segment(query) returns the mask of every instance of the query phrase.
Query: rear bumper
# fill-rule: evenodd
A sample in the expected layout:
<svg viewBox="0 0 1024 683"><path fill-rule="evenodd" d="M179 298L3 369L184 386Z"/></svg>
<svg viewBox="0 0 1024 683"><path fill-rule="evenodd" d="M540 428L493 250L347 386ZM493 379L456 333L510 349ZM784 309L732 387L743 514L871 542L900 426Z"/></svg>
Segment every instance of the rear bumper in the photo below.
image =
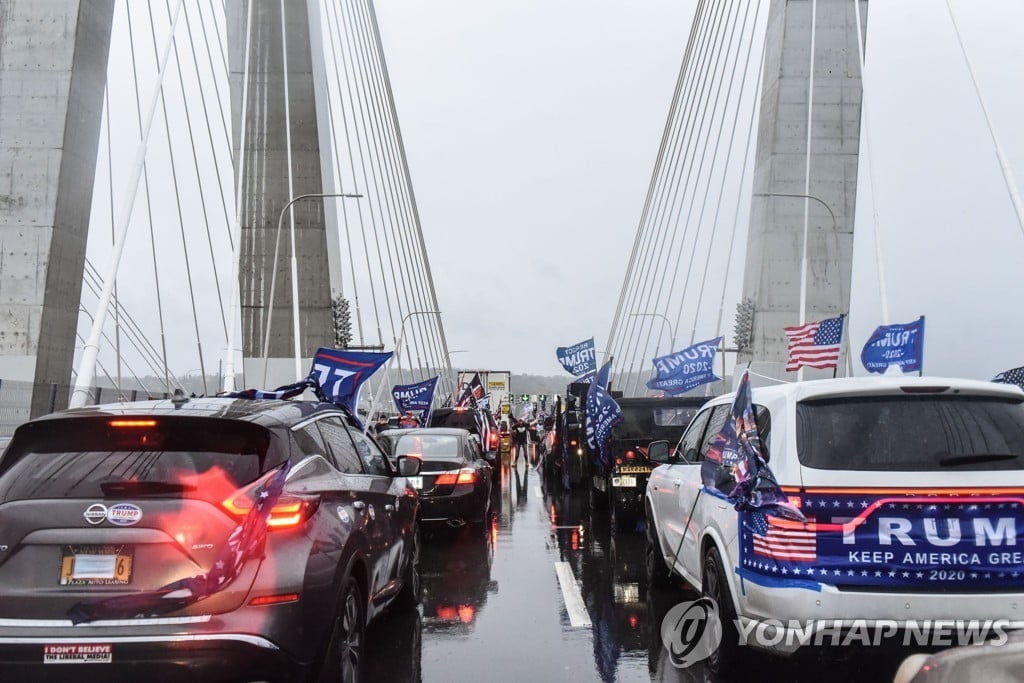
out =
<svg viewBox="0 0 1024 683"><path fill-rule="evenodd" d="M304 681L310 672L310 663L295 661L270 641L256 635L239 633L215 634L187 634L156 636L95 636L68 638L32 635L0 637L0 680L31 680L37 683L45 681L100 681L107 683L118 681L158 680L162 682L249 681ZM46 645L68 646L68 652L79 646L110 645L109 661L89 663L44 663Z"/></svg>
<svg viewBox="0 0 1024 683"><path fill-rule="evenodd" d="M421 522L427 524L460 521L467 523L485 521L486 499L482 490L474 489L464 493L454 493L448 496L430 497L425 496L420 498Z"/></svg>

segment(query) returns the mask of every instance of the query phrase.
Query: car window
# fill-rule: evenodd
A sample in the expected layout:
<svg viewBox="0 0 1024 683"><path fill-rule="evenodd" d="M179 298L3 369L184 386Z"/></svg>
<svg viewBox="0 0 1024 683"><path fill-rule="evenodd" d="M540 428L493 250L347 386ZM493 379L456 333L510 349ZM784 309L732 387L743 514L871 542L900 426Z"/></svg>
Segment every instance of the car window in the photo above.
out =
<svg viewBox="0 0 1024 683"><path fill-rule="evenodd" d="M690 462L696 462L699 458L699 452L698 445L701 441L706 425L713 410L709 409L700 413L692 422L680 441L676 451L679 457ZM686 454L691 453L689 457Z"/></svg>
<svg viewBox="0 0 1024 683"><path fill-rule="evenodd" d="M390 476L390 469L387 464L387 459L384 453L378 445L361 432L357 430L350 430L350 434L367 473L379 476Z"/></svg>
<svg viewBox="0 0 1024 683"><path fill-rule="evenodd" d="M1024 401L1018 398L932 395L896 396L849 397L801 402L797 408L797 454L802 465L821 469L888 471L1024 470Z"/></svg>
<svg viewBox="0 0 1024 683"><path fill-rule="evenodd" d="M701 444L698 461L703 461L714 440L721 431L731 411L731 404L718 405L714 407L708 421Z"/></svg>
<svg viewBox="0 0 1024 683"><path fill-rule="evenodd" d="M327 448L319 431L314 424L310 423L292 430L294 441L300 452L295 460L296 462L302 459L306 455L318 454L321 455L334 465L333 457Z"/></svg>
<svg viewBox="0 0 1024 683"><path fill-rule="evenodd" d="M349 474L360 474L364 473L362 462L358 455L347 428L343 424L337 416L330 416L319 420L315 423L321 432L336 465L340 471Z"/></svg>

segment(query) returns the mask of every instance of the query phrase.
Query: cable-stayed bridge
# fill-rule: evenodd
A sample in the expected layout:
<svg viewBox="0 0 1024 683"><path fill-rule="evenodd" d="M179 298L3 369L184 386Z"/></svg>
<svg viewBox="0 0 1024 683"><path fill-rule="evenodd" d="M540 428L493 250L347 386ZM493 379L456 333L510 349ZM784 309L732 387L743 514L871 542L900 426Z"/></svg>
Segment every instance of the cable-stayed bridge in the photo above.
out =
<svg viewBox="0 0 1024 683"><path fill-rule="evenodd" d="M22 392L9 422L64 406L75 380L91 388L91 401L185 389L209 394L235 383L266 387L294 380L318 345L400 351L383 385L442 375L441 397L453 390L450 357L432 275L373 3L368 0L220 2L197 0L138 2L91 1L11 4L3 16L0 55L5 191L2 323L0 327L0 391ZM628 395L646 394L643 382L651 357L720 335L729 354L769 376L779 376L785 356L783 326L849 312L854 215L860 162L867 0L701 0L696 7L673 97L618 301L608 303L612 319L605 354L614 357L614 384ZM79 375L84 347L98 356L92 378Z"/></svg>

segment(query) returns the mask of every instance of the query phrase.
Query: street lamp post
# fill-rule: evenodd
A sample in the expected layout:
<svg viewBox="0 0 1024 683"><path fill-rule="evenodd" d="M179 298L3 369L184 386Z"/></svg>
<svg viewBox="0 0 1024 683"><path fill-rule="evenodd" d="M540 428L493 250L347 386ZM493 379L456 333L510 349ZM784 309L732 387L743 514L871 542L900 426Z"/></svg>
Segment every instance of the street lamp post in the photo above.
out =
<svg viewBox="0 0 1024 683"><path fill-rule="evenodd" d="M263 351L263 383L266 384L270 336L276 281L276 276L280 237L286 212L298 201L306 199L319 198L362 198L362 194L340 193L309 193L292 198L285 204L279 216L275 241L274 268L272 274ZM302 379L301 355L301 335L300 330L298 281L295 227L294 218L291 222L290 238L291 244L291 267L294 349L295 357L295 378L297 382Z"/></svg>
<svg viewBox="0 0 1024 683"><path fill-rule="evenodd" d="M412 317L418 315L440 315L441 311L432 310L430 311L413 311L405 315L402 319L400 327L400 332L395 347L395 351L385 367L385 378L389 375L391 365L400 357L401 346L403 341L406 322ZM374 411L379 402L383 387L387 383L382 381L374 395L370 407L370 412ZM364 431L368 430L370 423L367 419Z"/></svg>
<svg viewBox="0 0 1024 683"><path fill-rule="evenodd" d="M457 375L452 367L451 360L450 356L457 353L465 353L469 350L453 350L447 352L448 363L449 369L452 373L452 388L453 394L456 390L457 384ZM453 400L457 397L453 396Z"/></svg>
<svg viewBox="0 0 1024 683"><path fill-rule="evenodd" d="M631 317L656 317L661 319L665 326L667 326L671 334L670 345L671 347L670 352L675 351L676 337L676 333L675 328L664 314L653 312L643 312L639 313L635 312L628 315ZM660 346L660 336L659 339L659 345L656 347L655 354L657 357Z"/></svg>

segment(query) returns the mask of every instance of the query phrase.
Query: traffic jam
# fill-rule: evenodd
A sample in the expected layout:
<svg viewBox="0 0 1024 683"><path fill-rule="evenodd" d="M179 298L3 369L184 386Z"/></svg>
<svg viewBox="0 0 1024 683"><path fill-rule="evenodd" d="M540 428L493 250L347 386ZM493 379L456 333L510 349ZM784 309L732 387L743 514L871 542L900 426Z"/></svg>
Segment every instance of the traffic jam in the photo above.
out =
<svg viewBox="0 0 1024 683"><path fill-rule="evenodd" d="M461 394L434 409L433 387L395 386L393 413L358 411L359 378L345 370L345 353L322 348L306 381L272 390L99 405L54 413L20 425L0 460L0 681L288 681L553 680L845 680L952 681L1020 665L1024 556L1017 533L1024 523L1024 391L1016 384L897 375L761 384L742 371L728 394L624 397L609 384L608 364L576 376L558 396L513 395L507 373L476 372L460 379ZM503 382L506 394L487 393Z"/></svg>

